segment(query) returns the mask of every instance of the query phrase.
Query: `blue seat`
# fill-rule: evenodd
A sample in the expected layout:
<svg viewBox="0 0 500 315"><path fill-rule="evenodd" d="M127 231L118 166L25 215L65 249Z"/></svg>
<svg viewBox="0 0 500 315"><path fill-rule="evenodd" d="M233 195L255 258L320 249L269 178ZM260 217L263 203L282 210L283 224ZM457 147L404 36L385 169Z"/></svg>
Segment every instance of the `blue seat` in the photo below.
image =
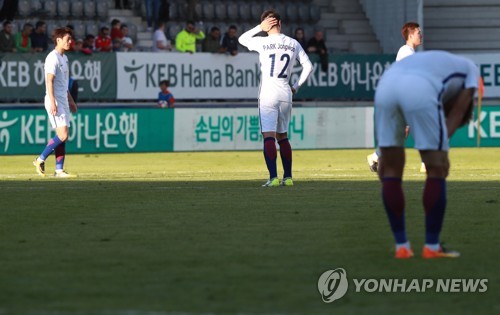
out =
<svg viewBox="0 0 500 315"><path fill-rule="evenodd" d="M96 4L94 0L86 0L84 3L83 9L83 13L86 18L91 19L95 18L96 12Z"/></svg>
<svg viewBox="0 0 500 315"><path fill-rule="evenodd" d="M292 4L291 4L286 7L286 18L289 23L293 23L298 21L298 9L296 5Z"/></svg>
<svg viewBox="0 0 500 315"><path fill-rule="evenodd" d="M26 17L30 15L31 13L31 6L29 1L27 0L20 0L18 3L18 14L21 16Z"/></svg>
<svg viewBox="0 0 500 315"><path fill-rule="evenodd" d="M45 13L49 18L53 18L57 16L57 8L56 1L54 0L45 0L43 4L43 9Z"/></svg>
<svg viewBox="0 0 500 315"><path fill-rule="evenodd" d="M72 0L71 5L71 16L75 17L76 18L81 18L83 15L83 2L80 0Z"/></svg>
<svg viewBox="0 0 500 315"><path fill-rule="evenodd" d="M70 14L70 5L69 0L58 0L57 3L57 12L59 17L61 18L65 18L69 16Z"/></svg>
<svg viewBox="0 0 500 315"><path fill-rule="evenodd" d="M97 22L95 21L87 21L86 24L86 35L90 34L96 36L98 35L99 31L99 26Z"/></svg>
<svg viewBox="0 0 500 315"><path fill-rule="evenodd" d="M321 10L319 6L312 4L309 9L310 19L310 21L316 22L320 20L321 16Z"/></svg>
<svg viewBox="0 0 500 315"><path fill-rule="evenodd" d="M96 17L103 21L107 20L108 14L108 3L106 2L98 2L96 8Z"/></svg>
<svg viewBox="0 0 500 315"><path fill-rule="evenodd" d="M218 20L225 20L227 17L227 11L226 4L222 2L216 2L214 6L215 8L215 18Z"/></svg>
<svg viewBox="0 0 500 315"><path fill-rule="evenodd" d="M86 29L85 24L84 24L80 21L74 21L73 23L74 31L73 36L75 40L78 39L83 39L86 33Z"/></svg>
<svg viewBox="0 0 500 315"><path fill-rule="evenodd" d="M242 1L238 2L239 15L240 19L246 21L250 21L252 18L250 7L250 3L247 1Z"/></svg>
<svg viewBox="0 0 500 315"><path fill-rule="evenodd" d="M202 18L206 21L212 21L214 18L215 14L214 9L215 11L214 4L211 2L203 2L202 5Z"/></svg>

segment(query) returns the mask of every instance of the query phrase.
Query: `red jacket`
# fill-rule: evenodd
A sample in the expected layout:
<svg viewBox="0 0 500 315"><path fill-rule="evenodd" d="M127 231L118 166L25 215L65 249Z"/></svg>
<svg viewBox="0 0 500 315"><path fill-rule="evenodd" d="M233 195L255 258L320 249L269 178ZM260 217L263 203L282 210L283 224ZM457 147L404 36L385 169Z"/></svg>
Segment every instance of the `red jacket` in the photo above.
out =
<svg viewBox="0 0 500 315"><path fill-rule="evenodd" d="M99 35L99 36L96 37L95 42L95 47L97 51L105 52L109 52L112 51L112 46L111 37L108 36L104 37L103 37Z"/></svg>

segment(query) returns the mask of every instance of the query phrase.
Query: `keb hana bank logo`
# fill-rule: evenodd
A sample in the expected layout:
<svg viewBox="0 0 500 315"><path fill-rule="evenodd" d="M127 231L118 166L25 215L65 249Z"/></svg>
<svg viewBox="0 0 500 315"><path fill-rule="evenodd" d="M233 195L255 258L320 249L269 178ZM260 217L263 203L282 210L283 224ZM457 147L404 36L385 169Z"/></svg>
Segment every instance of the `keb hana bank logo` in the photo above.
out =
<svg viewBox="0 0 500 315"><path fill-rule="evenodd" d="M356 278L348 279L346 270L342 268L325 271L318 279L318 290L324 303L331 303L342 298L347 292L350 280L354 287L354 293L422 293L431 292L439 294L442 293L485 293L488 289L488 279L456 278L450 278L446 279L442 278L437 279L425 278L421 279L417 278L411 279L387 278L378 279L372 278Z"/></svg>

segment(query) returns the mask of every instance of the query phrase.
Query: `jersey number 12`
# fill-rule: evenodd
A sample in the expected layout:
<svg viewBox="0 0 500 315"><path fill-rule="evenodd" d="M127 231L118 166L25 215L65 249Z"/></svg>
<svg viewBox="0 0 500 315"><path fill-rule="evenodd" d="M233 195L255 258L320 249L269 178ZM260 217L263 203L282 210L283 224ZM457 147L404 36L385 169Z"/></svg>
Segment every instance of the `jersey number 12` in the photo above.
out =
<svg viewBox="0 0 500 315"><path fill-rule="evenodd" d="M281 71L278 75L278 78L287 78L287 73L286 75L287 70L290 60L290 55L286 54L283 54L280 59L280 61L285 61L285 63L282 70ZM276 54L272 54L268 57L272 59L271 65L270 76L273 77L274 75L274 71L276 56Z"/></svg>

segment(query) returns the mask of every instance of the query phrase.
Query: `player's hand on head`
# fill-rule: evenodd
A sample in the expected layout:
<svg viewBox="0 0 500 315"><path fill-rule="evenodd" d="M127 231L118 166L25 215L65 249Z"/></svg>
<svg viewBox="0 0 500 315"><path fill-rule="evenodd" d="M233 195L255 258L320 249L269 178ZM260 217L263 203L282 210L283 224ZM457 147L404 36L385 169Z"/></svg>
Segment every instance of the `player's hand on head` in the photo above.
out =
<svg viewBox="0 0 500 315"><path fill-rule="evenodd" d="M263 31L267 32L274 26L278 24L278 22L276 18L272 17L268 17L261 22L260 26Z"/></svg>

